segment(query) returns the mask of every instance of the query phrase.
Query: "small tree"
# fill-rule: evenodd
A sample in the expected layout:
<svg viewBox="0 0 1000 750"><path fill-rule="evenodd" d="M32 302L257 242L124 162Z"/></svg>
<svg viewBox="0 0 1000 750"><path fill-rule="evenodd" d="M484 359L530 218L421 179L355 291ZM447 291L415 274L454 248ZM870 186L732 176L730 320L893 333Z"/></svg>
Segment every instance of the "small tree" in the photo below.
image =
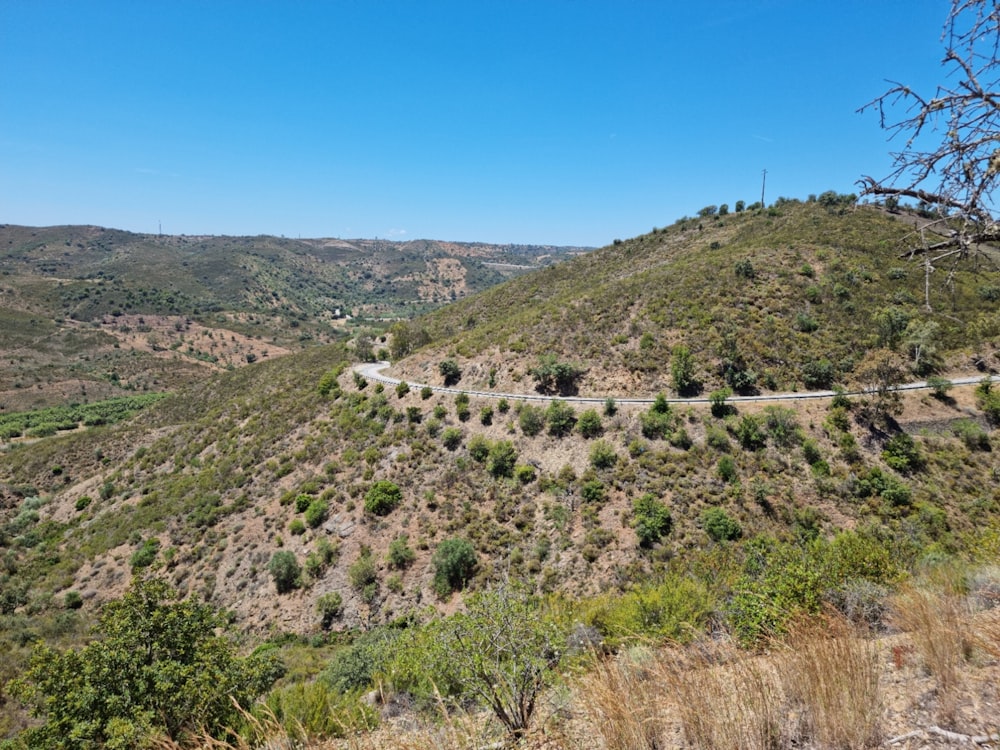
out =
<svg viewBox="0 0 1000 750"><path fill-rule="evenodd" d="M545 412L539 407L529 404L524 404L520 409L518 416L518 422L523 434L530 437L538 435L545 426Z"/></svg>
<svg viewBox="0 0 1000 750"><path fill-rule="evenodd" d="M268 565L268 569L273 578L278 594L287 593L299 587L301 583L301 568L293 552L286 550L278 550L272 557Z"/></svg>
<svg viewBox="0 0 1000 750"><path fill-rule="evenodd" d="M712 507L705 510L701 515L702 526L710 538L715 542L734 541L742 536L742 529L738 522L722 509L717 507Z"/></svg>
<svg viewBox="0 0 1000 750"><path fill-rule="evenodd" d="M504 477L512 477L518 456L518 452L511 441L503 440L499 440L490 447L487 459L486 466L491 475L497 478Z"/></svg>
<svg viewBox="0 0 1000 750"><path fill-rule="evenodd" d="M576 391L576 381L584 374L584 370L572 364L558 361L554 354L546 354L541 357L537 366L529 370L529 374L535 379L539 391L543 393L550 393L564 395L574 395Z"/></svg>
<svg viewBox="0 0 1000 750"><path fill-rule="evenodd" d="M387 480L379 480L366 492L364 503L365 510L375 515L382 516L386 515L396 508L402 501L402 493L399 487L394 482Z"/></svg>
<svg viewBox="0 0 1000 750"><path fill-rule="evenodd" d="M595 409L588 409L581 413L577 422L576 428L583 437L588 439L596 437L602 434L603 430L603 426L600 415Z"/></svg>
<svg viewBox="0 0 1000 750"><path fill-rule="evenodd" d="M463 588L472 576L477 566L477 556L474 548L469 541L459 538L450 538L443 541L436 550L432 558L432 564L434 568L433 589L441 598L445 597L453 591Z"/></svg>
<svg viewBox="0 0 1000 750"><path fill-rule="evenodd" d="M546 411L546 420L548 424L550 434L557 437L563 437L567 435L572 431L576 421L576 417L574 409L564 401L555 400L551 402Z"/></svg>
<svg viewBox="0 0 1000 750"><path fill-rule="evenodd" d="M337 592L329 592L320 596L317 601L316 610L321 619L321 626L323 630L329 630L332 625L334 620L340 616L343 610L343 602L341 594Z"/></svg>
<svg viewBox="0 0 1000 750"><path fill-rule="evenodd" d="M652 494L648 493L633 501L633 525L641 547L650 547L657 543L670 532L672 525L672 520L670 512L666 505Z"/></svg>
<svg viewBox="0 0 1000 750"><path fill-rule="evenodd" d="M221 632L227 624L224 618L208 605L187 599L181 600L167 582L158 579L136 580L123 598L106 604L102 612L93 642L81 649L60 652L43 645L36 647L27 669L11 685L11 694L31 704L33 713L45 722L22 733L24 746L43 750L70 749L148 747L157 734L175 742L200 731L220 740L239 719L239 706L247 707L281 675L281 666L268 656L238 657L235 646Z"/></svg>
<svg viewBox="0 0 1000 750"><path fill-rule="evenodd" d="M674 390L681 396L690 396L699 392L702 384L696 379L694 358L689 348L683 345L679 345L674 348L671 363L671 383Z"/></svg>
<svg viewBox="0 0 1000 750"><path fill-rule="evenodd" d="M459 381L462 373L456 361L452 359L448 359L439 363L438 369L444 381L444 386L449 386L453 385Z"/></svg>

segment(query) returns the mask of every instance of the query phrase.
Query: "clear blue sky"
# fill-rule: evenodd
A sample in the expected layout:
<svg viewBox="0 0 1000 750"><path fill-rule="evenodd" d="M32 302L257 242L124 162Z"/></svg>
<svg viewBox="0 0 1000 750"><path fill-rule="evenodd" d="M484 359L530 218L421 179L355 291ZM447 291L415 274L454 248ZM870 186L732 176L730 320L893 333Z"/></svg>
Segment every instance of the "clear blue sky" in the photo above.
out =
<svg viewBox="0 0 1000 750"><path fill-rule="evenodd" d="M925 88L942 79L940 33L948 5L944 0L720 0L710 3L627 0L298 1L138 0L0 0L0 222L37 225L90 223L136 231L169 233L454 240L599 246L670 223L707 205L760 199L762 170L767 168L767 200L832 190L852 193L860 174L886 175L891 147L874 114L855 110L886 89L888 77Z"/></svg>

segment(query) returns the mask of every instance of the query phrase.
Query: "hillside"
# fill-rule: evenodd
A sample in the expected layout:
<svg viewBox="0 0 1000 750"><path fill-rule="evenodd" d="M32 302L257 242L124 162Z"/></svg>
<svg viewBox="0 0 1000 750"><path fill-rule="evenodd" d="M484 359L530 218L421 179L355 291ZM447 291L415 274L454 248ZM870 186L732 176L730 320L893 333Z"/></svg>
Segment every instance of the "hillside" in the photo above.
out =
<svg viewBox="0 0 1000 750"><path fill-rule="evenodd" d="M363 240L147 235L89 226L31 227L0 225L0 405L16 410L175 388L211 373L332 340L367 324L379 330L386 320L409 317L586 249L423 241L398 242Z"/></svg>
<svg viewBox="0 0 1000 750"><path fill-rule="evenodd" d="M458 608L462 595L502 580L522 581L533 594L586 602L579 618L606 638L624 639L611 599L666 582L698 605L682 629L657 631L661 637L716 627L750 644L795 612L831 607L879 622L889 588L931 559L995 560L1000 532L1000 492L996 471L1000 385L953 386L944 376L995 372L1000 354L1000 319L991 290L1000 286L995 270L957 268L945 295L935 288L930 313L923 308L923 273L898 256L908 231L906 223L874 209L785 201L768 211L690 220L512 280L406 324L405 331L426 333L431 343L393 364L392 372L414 385L385 388L353 372L353 349L339 343L312 347L200 379L127 421L4 443L0 473L2 636L10 649L0 681L18 672L34 639L71 639L102 602L123 593L132 575L153 572L231 614L235 628L252 642L287 632L326 641L325 631L375 630ZM824 386L858 380L873 357L894 361L891 373L904 380L938 373L935 389L786 403L616 403L605 396L674 394L672 363L678 343L690 348L703 395L726 384L726 360L757 376L745 389L761 392L804 389L815 362L830 363ZM572 389L601 399L598 405L523 401L432 390L418 384L442 385L440 362L453 358L461 372L452 387L537 395L531 371L546 354L573 363L581 374ZM471 564L442 579L443 551L456 549L469 550ZM915 360L912 341L932 322ZM322 606L339 596L325 621Z"/></svg>
<svg viewBox="0 0 1000 750"><path fill-rule="evenodd" d="M890 347L923 372L999 368L995 347L1000 331L998 268L969 263L935 269L930 282L930 310L926 308L924 267L903 257L915 237L911 217L847 203L834 196L809 202L781 201L768 211L686 218L649 234L619 242L569 264L560 264L448 306L418 321L433 343L393 369L398 376L422 382L434 377L440 360L453 358L464 372L463 387L486 388L491 380L499 390L532 392L529 370L546 354L585 370L574 386L579 395L650 395L676 392L671 375L672 353L679 344L690 350L694 391L707 393L727 385L746 394L855 384L867 350Z"/></svg>

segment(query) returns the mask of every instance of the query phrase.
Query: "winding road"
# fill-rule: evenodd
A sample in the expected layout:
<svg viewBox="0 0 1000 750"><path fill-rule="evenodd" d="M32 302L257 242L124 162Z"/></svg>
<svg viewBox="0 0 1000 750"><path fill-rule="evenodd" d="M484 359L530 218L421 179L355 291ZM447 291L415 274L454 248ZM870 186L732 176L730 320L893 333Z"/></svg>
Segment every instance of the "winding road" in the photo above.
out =
<svg viewBox="0 0 1000 750"><path fill-rule="evenodd" d="M580 403L604 403L609 396L560 396L473 390L432 385L407 381L408 385L414 388L428 387L434 392L458 394L463 393L472 396L525 401L551 401L555 400ZM731 396L725 400L730 403L749 402L767 402L793 400L832 399L838 392L829 390L745 396ZM398 385L402 380L382 374L384 370L391 366L391 362L382 361L355 365L352 370L368 380L392 386ZM954 385L976 384L987 378L992 382L1000 382L1000 375L973 375L948 380ZM656 401L654 397L633 398L611 396L617 404L650 404ZM707 404L712 402L709 397L675 398L666 398L668 403ZM917 381L898 385L894 389L901 391L932 389L926 381ZM870 390L842 391L847 396L866 395Z"/></svg>

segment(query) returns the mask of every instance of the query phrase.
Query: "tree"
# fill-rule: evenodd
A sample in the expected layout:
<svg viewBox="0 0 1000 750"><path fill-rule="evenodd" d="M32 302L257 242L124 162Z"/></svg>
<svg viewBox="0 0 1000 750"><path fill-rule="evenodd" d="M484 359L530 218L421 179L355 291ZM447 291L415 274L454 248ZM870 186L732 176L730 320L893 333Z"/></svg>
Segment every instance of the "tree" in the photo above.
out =
<svg viewBox="0 0 1000 750"><path fill-rule="evenodd" d="M633 502L633 525L641 547L646 548L651 547L669 533L672 527L672 518L669 510L663 502L650 493L646 493Z"/></svg>
<svg viewBox="0 0 1000 750"><path fill-rule="evenodd" d="M268 565L268 570L271 574L279 594L287 593L298 587L301 582L301 568L293 552L286 550L278 550L272 557Z"/></svg>
<svg viewBox="0 0 1000 750"><path fill-rule="evenodd" d="M562 395L576 395L576 381L584 374L584 370L572 364L558 361L555 354L550 353L540 357L538 365L530 369L529 373L535 380L539 391L543 393L556 393Z"/></svg>
<svg viewBox="0 0 1000 750"><path fill-rule="evenodd" d="M897 389L905 374L905 368L902 358L896 353L886 349L878 349L870 352L857 367L856 376L866 395L863 404L864 415L870 419L873 424L877 424L898 413L902 405L901 397Z"/></svg>
<svg viewBox="0 0 1000 750"><path fill-rule="evenodd" d="M444 597L456 590L463 588L474 573L477 563L477 558L474 547L469 541L459 538L450 538L443 541L436 550L432 558L432 564L435 570L432 587L439 596Z"/></svg>
<svg viewBox="0 0 1000 750"><path fill-rule="evenodd" d="M316 610L321 619L321 626L323 630L329 630L333 623L333 621L341 615L343 610L343 601L340 592L328 592L319 597L316 604Z"/></svg>
<svg viewBox="0 0 1000 750"><path fill-rule="evenodd" d="M567 435L572 431L576 421L576 415L574 409L564 401L554 400L550 404L546 411L546 419L549 429L550 434L557 437L563 437Z"/></svg>
<svg viewBox="0 0 1000 750"><path fill-rule="evenodd" d="M96 640L79 650L57 651L41 644L35 649L26 672L11 684L13 695L33 705L33 713L45 722L21 735L27 747L76 749L144 747L158 734L177 742L202 730L219 739L239 718L238 705L246 707L271 686L283 670L271 656L237 657L234 644L221 634L227 621L209 605L188 599L178 600L176 592L163 579L136 579L123 598L106 604L95 629Z"/></svg>
<svg viewBox="0 0 1000 750"><path fill-rule="evenodd" d="M489 707L514 740L522 738L530 727L537 701L550 682L559 661L562 635L555 625L543 617L524 591L506 585L469 597L466 612L432 623L423 638L414 641L398 665L406 665L396 673L400 682L413 681L447 688L452 698L473 698Z"/></svg>
<svg viewBox="0 0 1000 750"><path fill-rule="evenodd" d="M1000 41L1000 14L993 3L986 0L952 0L941 38L946 50L942 64L948 69L947 84L938 85L932 94L919 93L904 83L893 82L890 89L860 109L877 109L881 127L893 135L905 139L901 150L893 154L893 171L881 180L866 175L859 181L863 194L896 199L909 197L925 205L930 222L920 228L920 235L906 253L911 257L923 255L928 278L936 263L947 258L958 260L982 252L980 244L1000 240L1000 226L995 219L995 195L1000 177L1000 113L996 83L1000 68L997 52ZM899 119L890 119L889 110L900 106L904 113Z"/></svg>
<svg viewBox="0 0 1000 750"><path fill-rule="evenodd" d="M487 469L494 478L511 477L519 454L511 441L503 440L499 440L490 447L486 463Z"/></svg>
<svg viewBox="0 0 1000 750"><path fill-rule="evenodd" d="M679 345L674 348L671 363L671 374L672 386L677 393L682 396L690 396L696 394L700 389L701 385L696 378L694 358L689 348L684 345Z"/></svg>
<svg viewBox="0 0 1000 750"><path fill-rule="evenodd" d="M461 377L461 371L456 361L452 359L448 359L440 362L438 366L439 372L444 380L444 386L450 386L458 382Z"/></svg>

